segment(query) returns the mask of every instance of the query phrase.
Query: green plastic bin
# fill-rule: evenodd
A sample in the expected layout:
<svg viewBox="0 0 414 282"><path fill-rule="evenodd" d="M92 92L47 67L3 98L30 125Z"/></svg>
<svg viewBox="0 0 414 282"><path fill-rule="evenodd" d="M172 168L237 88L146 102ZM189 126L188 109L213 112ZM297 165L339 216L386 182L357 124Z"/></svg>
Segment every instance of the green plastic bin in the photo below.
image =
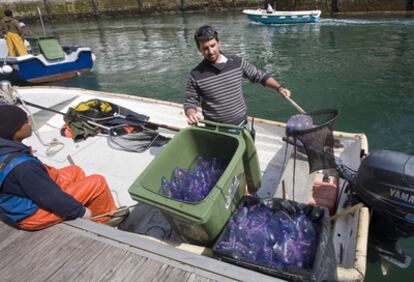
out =
<svg viewBox="0 0 414 282"><path fill-rule="evenodd" d="M246 151L246 143L243 134L244 129L229 125L225 125L204 121L208 126L196 126L184 129L177 134L163 149L134 182L129 189L129 193L134 200L144 202L159 209L167 219L178 234L189 242L201 245L210 246L219 234L243 195L246 182L243 157ZM209 194L200 202L191 203L175 200L161 194L161 180L162 176L170 180L172 170L177 167L188 169L198 156L208 159L215 157L225 165L224 172ZM222 128L233 129L233 133L220 130Z"/></svg>
<svg viewBox="0 0 414 282"><path fill-rule="evenodd" d="M246 149L243 156L243 160L246 177L247 182L250 193L255 193L260 188L261 184L261 175L260 166L258 158L257 151L255 146L254 141L251 135L247 130L243 130L242 135L244 139L246 145Z"/></svg>

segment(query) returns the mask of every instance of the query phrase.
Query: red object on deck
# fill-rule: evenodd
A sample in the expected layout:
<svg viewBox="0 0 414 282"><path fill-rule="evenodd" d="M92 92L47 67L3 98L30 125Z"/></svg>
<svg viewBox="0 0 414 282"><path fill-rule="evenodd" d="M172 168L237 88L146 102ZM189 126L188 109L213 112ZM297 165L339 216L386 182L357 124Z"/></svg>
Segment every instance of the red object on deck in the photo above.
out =
<svg viewBox="0 0 414 282"><path fill-rule="evenodd" d="M330 215L332 215L335 213L336 209L338 194L338 177L334 176L330 176L320 172L316 172L313 184L313 188L312 195L309 200L307 204L322 206L328 208Z"/></svg>

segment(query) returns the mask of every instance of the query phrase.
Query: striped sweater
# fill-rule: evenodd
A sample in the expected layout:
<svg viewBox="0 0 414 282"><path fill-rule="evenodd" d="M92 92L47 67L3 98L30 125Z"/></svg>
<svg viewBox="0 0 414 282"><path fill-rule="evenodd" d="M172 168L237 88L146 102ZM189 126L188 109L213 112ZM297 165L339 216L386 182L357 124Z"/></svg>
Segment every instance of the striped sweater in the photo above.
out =
<svg viewBox="0 0 414 282"><path fill-rule="evenodd" d="M186 89L186 98L184 104L184 110L186 111L191 108L196 108L200 101L204 118L209 120L237 125L246 120L247 116L247 108L242 93L242 78L246 78L255 83L259 82L264 85L270 75L265 74L254 66L242 58L235 56L229 56L227 63L215 64L210 64L207 60L203 60L197 67L192 70L189 76Z"/></svg>

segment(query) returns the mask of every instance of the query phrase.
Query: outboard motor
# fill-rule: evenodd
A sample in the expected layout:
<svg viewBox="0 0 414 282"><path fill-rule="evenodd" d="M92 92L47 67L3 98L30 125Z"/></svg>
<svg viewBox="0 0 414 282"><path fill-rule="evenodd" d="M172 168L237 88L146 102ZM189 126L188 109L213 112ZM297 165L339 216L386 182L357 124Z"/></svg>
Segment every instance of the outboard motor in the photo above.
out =
<svg viewBox="0 0 414 282"><path fill-rule="evenodd" d="M359 168L353 185L353 189L357 196L373 211L370 228L370 247L376 250L381 257L401 267L405 268L410 264L411 258L403 253L398 244L398 239L414 236L414 156L397 152L385 150L381 150L372 153L363 160Z"/></svg>

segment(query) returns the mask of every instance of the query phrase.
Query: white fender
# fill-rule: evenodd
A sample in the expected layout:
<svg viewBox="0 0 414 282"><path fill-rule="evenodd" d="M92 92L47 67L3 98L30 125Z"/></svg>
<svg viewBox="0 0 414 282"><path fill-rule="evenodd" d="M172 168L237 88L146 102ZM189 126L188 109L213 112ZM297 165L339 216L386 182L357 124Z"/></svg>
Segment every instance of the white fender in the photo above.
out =
<svg viewBox="0 0 414 282"><path fill-rule="evenodd" d="M5 74L8 74L13 72L13 68L9 65L3 65L2 69Z"/></svg>

